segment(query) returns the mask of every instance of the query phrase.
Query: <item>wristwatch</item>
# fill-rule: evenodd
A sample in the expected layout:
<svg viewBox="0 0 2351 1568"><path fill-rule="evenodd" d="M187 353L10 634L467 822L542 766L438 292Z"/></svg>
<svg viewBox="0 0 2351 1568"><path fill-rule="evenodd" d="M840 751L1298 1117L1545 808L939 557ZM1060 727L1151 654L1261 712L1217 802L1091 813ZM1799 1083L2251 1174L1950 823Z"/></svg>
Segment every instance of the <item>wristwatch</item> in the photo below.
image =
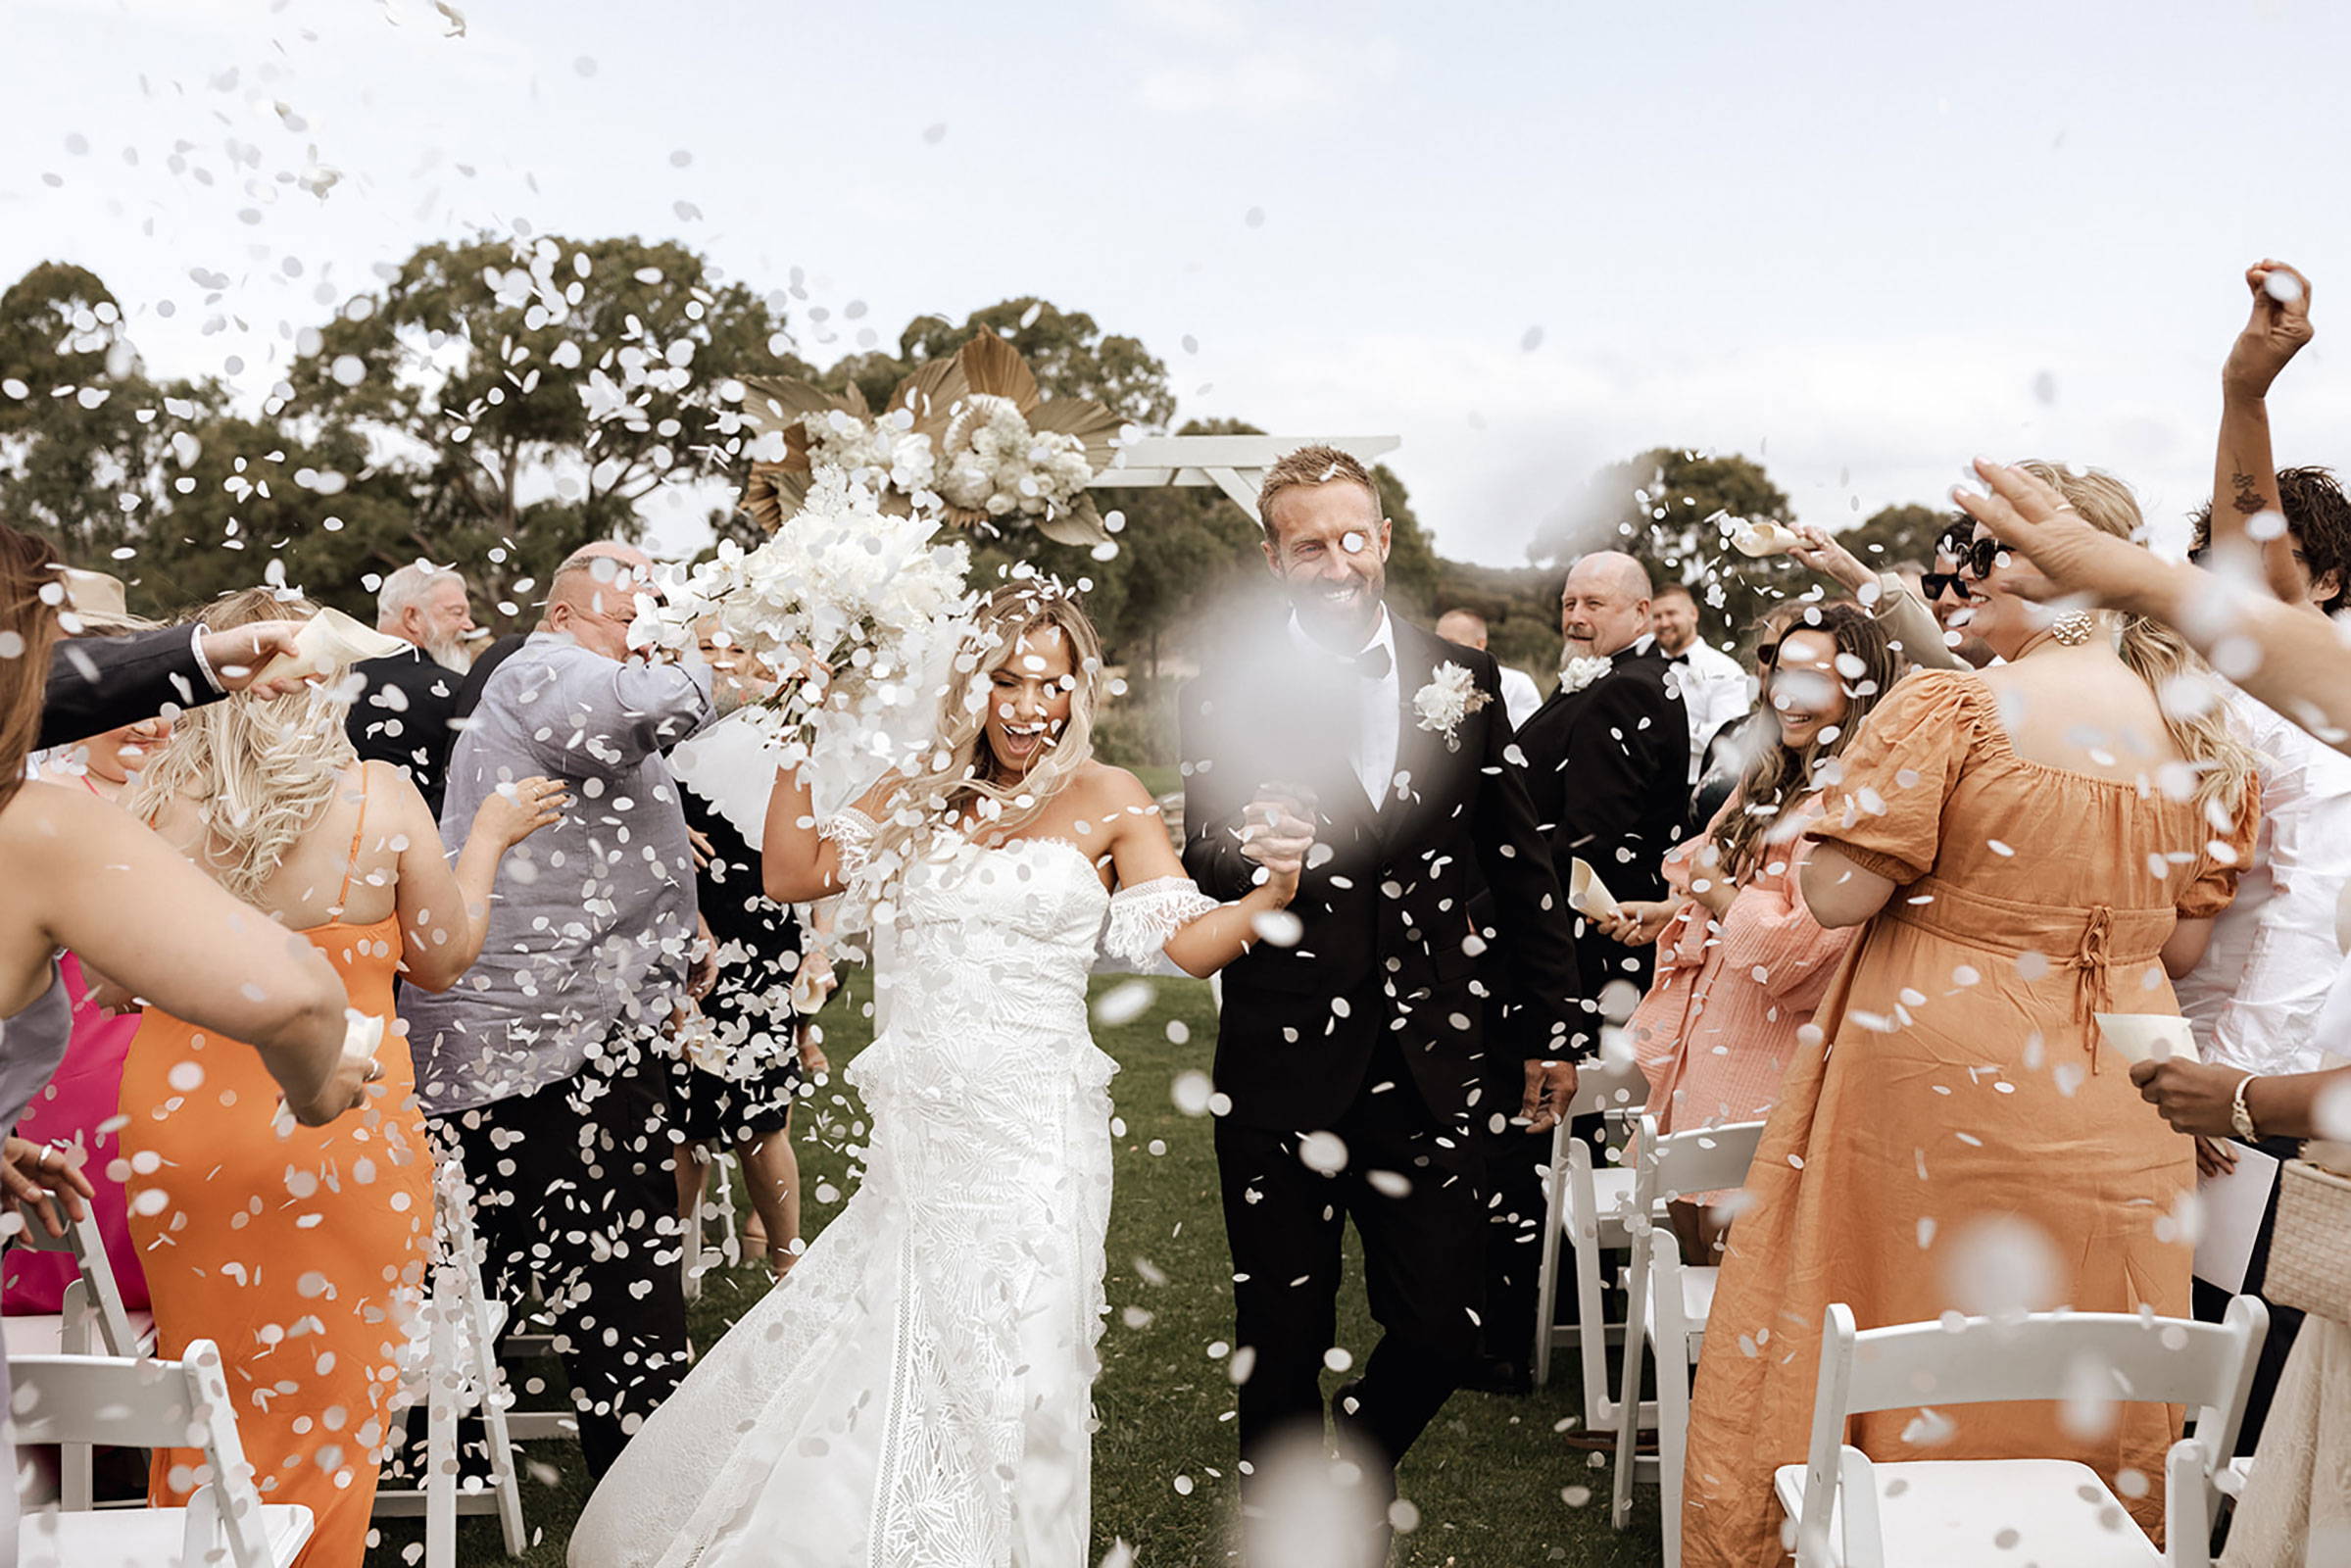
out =
<svg viewBox="0 0 2351 1568"><path fill-rule="evenodd" d="M2236 1136L2249 1143L2257 1141L2257 1135L2245 1097L2247 1088L2260 1075L2247 1073L2236 1085L2231 1102L2231 1126Z"/></svg>

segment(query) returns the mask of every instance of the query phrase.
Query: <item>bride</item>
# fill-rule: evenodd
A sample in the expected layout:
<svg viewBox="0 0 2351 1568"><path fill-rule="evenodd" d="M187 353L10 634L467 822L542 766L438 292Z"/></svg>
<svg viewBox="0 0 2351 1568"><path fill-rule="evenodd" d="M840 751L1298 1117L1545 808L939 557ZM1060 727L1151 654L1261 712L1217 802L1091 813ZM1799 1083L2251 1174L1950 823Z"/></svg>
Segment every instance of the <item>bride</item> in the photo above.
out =
<svg viewBox="0 0 2351 1568"><path fill-rule="evenodd" d="M1217 905L1187 879L1152 800L1137 778L1089 756L1102 655L1094 627L1063 589L1032 581L1001 587L979 612L938 721L927 773L886 776L849 808L816 823L801 773L778 773L763 833L765 892L786 904L850 891L871 906L877 940L877 1037L846 1071L873 1117L863 1184L791 1272L708 1353L604 1476L571 1537L571 1568L707 1568L748 1564L849 1568L1082 1568L1089 1558L1090 1383L1104 1310L1103 1249L1111 1181L1108 1081L1117 1068L1088 1038L1086 979L1099 945L1130 964L1163 955L1192 975L1207 975L1244 954L1259 921L1292 899L1312 829L1271 802L1259 813L1264 880L1237 904Z"/></svg>

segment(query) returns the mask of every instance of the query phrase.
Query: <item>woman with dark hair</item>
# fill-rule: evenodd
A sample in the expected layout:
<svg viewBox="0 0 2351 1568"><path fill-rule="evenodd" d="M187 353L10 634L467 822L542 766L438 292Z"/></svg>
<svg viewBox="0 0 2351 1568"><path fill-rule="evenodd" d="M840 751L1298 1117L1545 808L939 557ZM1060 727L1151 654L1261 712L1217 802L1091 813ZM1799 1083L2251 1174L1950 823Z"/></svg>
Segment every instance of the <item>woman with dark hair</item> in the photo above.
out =
<svg viewBox="0 0 2351 1568"><path fill-rule="evenodd" d="M131 816L83 790L24 779L24 763L42 725L43 691L59 631L57 556L37 538L0 524L0 881L11 893L0 905L0 1125L11 1125L66 1053L73 1019L55 955L67 948L117 981L220 1035L246 1042L297 1121L322 1126L359 1103L372 1068L373 1032L347 1019L342 985L323 957L214 884ZM76 1215L89 1185L53 1149L13 1142L0 1178L12 1205L52 1192ZM16 1541L17 1508L12 1456L0 1437L0 1543ZM0 1360L0 1399L6 1396L4 1360Z"/></svg>
<svg viewBox="0 0 2351 1568"><path fill-rule="evenodd" d="M1665 858L1668 901L1625 905L1604 929L1626 943L1657 942L1653 984L1629 1023L1635 1053L1650 1085L1648 1102L1663 1132L1759 1119L1776 1103L1783 1073L1855 933L1821 927L1805 905L1798 879L1809 849L1801 835L1821 815L1820 795L1830 767L1861 720L1894 683L1903 668L1879 621L1854 605L1837 603L1788 607L1757 648L1768 733L1747 759L1738 784L1702 833ZM1695 1256L1712 1252L1713 1227L1685 1223Z"/></svg>

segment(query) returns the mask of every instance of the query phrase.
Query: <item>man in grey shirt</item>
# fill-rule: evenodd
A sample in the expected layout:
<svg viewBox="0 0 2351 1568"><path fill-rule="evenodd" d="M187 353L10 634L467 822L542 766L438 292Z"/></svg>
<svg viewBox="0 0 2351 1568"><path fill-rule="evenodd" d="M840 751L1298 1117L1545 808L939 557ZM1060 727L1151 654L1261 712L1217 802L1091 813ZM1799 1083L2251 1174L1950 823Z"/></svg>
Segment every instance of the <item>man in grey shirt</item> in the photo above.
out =
<svg viewBox="0 0 2351 1568"><path fill-rule="evenodd" d="M684 1373L687 1349L661 1032L686 995L697 936L695 868L679 793L661 754L715 716L709 669L630 658L626 632L650 564L639 551L605 543L574 553L553 576L541 626L493 673L451 756L441 832L455 854L480 801L500 784L538 773L567 781L574 802L563 819L509 855L499 870L488 937L477 964L446 994L403 994L423 1108L471 1180L490 1288L516 1308L533 1283L554 1318L591 1472L599 1476Z"/></svg>

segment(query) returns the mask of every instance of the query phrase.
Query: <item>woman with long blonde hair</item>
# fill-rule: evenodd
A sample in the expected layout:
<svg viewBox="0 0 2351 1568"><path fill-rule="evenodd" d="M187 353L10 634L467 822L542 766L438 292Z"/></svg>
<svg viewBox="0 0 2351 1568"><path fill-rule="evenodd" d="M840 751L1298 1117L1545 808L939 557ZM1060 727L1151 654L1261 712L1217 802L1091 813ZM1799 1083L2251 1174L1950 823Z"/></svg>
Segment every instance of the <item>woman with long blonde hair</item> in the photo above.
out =
<svg viewBox="0 0 2351 1568"><path fill-rule="evenodd" d="M1241 956L1293 897L1311 831L1286 815L1268 823L1267 879L1235 904L1206 899L1184 873L1153 800L1132 774L1092 758L1090 738L1103 673L1099 638L1074 597L1053 583L1028 578L1000 587L973 618L920 767L880 780L854 807L818 823L800 773L778 774L763 833L764 887L780 903L852 892L883 936L876 987L888 999L874 1043L844 1071L873 1116L863 1184L783 1281L706 1356L607 1473L571 1538L574 1568L934 1562L1082 1568L1089 1559L1090 1392L1102 1316L1111 1155L1107 1084L1116 1067L1089 1039L1086 981L1099 947L1133 964L1164 957L1200 976Z"/></svg>
<svg viewBox="0 0 2351 1568"><path fill-rule="evenodd" d="M1747 1206L1731 1229L1694 1394L1687 1460L1686 1563L1743 1568L1783 1559L1773 1468L1804 1457L1821 1323L1830 1301L1848 1302L1860 1327L2050 1308L2189 1316L2191 1249L2171 1218L2194 1189L2193 1146L2147 1111L2097 1014L2177 1014L2169 978L2190 965L2252 852L2259 805L2252 760L2171 631L2143 618L2042 605L2048 585L2033 563L1981 531L1961 563L1973 632L2006 662L1981 672L1916 671L1881 702L1837 761L1799 883L1816 921L1860 932L1786 1074L1747 1182ZM2164 1459L2180 1419L2164 1406L2122 1404L2093 1431L2045 1402L1889 1412L1856 1421L1853 1443L1881 1459L1916 1457L1919 1424L1934 1430L1935 1458L2071 1458L2093 1470L2146 1529L2162 1530ZM2142 522L2129 488L2110 475L2027 465L2100 531L2134 539Z"/></svg>
<svg viewBox="0 0 2351 1568"><path fill-rule="evenodd" d="M355 759L335 696L322 689L266 701L240 696L185 713L126 803L220 886L299 935L340 973L352 1006L384 1022L379 1074L361 1112L316 1132L277 1126L272 1094L236 1042L149 1006L122 1069L121 1147L128 1162L132 1235L141 1249L163 1354L200 1338L218 1343L246 1453L266 1500L309 1505L316 1521L305 1568L354 1568L364 1559L398 1348L421 1286L433 1211L432 1170L407 1043L394 1021L393 978L436 991L454 984L481 951L497 862L506 850L557 817L562 786L534 777L485 803L454 869L445 861L431 809L399 767ZM197 618L215 630L313 609L258 588L215 603ZM199 1456L183 1449L155 1453L150 1495L160 1506L183 1503Z"/></svg>

